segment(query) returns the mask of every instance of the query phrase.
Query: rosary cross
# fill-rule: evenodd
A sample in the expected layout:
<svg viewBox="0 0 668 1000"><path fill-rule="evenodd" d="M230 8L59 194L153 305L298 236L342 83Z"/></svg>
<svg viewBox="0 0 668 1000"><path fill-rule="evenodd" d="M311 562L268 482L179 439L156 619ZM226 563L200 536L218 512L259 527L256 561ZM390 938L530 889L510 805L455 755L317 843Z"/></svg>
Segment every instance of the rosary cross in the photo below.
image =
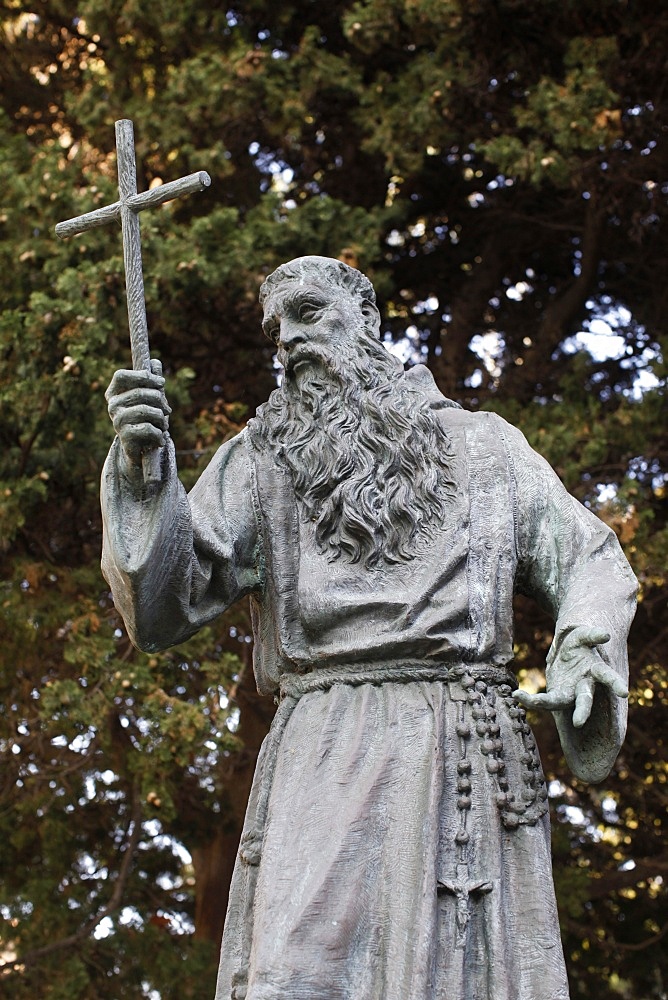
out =
<svg viewBox="0 0 668 1000"><path fill-rule="evenodd" d="M181 196L205 189L212 182L207 172L201 171L141 193L137 193L136 166L133 125L132 121L124 119L115 122L119 195L119 201L72 219L59 223L56 227L56 235L63 239L120 219L122 228L127 301L133 368L150 370L150 356L144 290L139 212L157 206ZM141 456L145 483L155 482L160 479L159 452L153 450Z"/></svg>

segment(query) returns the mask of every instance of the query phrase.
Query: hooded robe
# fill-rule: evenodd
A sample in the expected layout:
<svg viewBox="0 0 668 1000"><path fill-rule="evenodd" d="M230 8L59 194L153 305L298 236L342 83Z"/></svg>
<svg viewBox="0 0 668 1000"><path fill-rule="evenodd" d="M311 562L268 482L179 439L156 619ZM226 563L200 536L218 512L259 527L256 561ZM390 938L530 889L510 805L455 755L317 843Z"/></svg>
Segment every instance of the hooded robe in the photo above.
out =
<svg viewBox="0 0 668 1000"><path fill-rule="evenodd" d="M451 443L451 477L457 486L441 523L415 541L415 559L371 568L320 551L311 522L301 520L290 477L251 422L243 432L222 446L188 497L178 481L171 444L164 450L162 483L137 489L120 474L116 440L103 472L104 572L134 643L149 652L183 641L245 594L252 598L255 673L259 692L279 695L279 709L259 757L231 889L215 1000L567 1000L568 992L551 872L547 794L538 752L523 710L512 698L512 601L515 590L534 596L555 618L555 638L548 656L547 689L557 683L559 644L576 627L602 627L612 638L598 652L625 679L627 675L626 639L634 608L635 580L611 530L569 495L547 463L531 449L520 432L492 413L470 413L442 398L425 367L407 372L440 417ZM585 781L600 781L609 773L624 736L627 704L598 683L590 718L580 730L573 727L570 712L555 712L565 757L574 773Z"/></svg>

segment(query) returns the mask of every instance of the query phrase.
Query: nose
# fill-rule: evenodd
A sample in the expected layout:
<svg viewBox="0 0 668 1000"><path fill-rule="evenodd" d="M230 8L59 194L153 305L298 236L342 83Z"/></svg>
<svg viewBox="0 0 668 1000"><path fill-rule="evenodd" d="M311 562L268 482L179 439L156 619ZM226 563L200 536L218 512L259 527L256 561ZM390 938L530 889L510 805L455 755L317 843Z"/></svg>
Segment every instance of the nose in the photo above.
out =
<svg viewBox="0 0 668 1000"><path fill-rule="evenodd" d="M286 317L282 317L280 324L279 345L288 350L306 341L306 334L301 324L297 323Z"/></svg>

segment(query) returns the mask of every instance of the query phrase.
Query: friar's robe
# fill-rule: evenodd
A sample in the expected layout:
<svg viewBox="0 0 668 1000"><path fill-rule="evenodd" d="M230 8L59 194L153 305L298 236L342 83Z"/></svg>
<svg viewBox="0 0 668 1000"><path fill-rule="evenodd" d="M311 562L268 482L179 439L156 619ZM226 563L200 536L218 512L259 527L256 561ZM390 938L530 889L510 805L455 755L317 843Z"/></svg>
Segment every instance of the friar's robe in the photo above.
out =
<svg viewBox="0 0 668 1000"><path fill-rule="evenodd" d="M149 651L182 641L240 597L250 593L255 635L254 664L259 691L285 695L259 759L230 897L215 1000L566 1000L568 993L551 874L547 793L534 740L521 709L512 699L512 600L514 589L535 596L555 617L555 636L548 660L548 686L557 682L559 644L575 627L596 625L612 636L598 651L623 678L627 675L626 640L634 605L635 582L612 531L572 498L519 432L493 413L469 413L445 401L422 366L404 375L420 385L448 432L456 490L442 523L418 541L414 560L369 569L318 550L312 524L301 520L288 474L254 433L253 424L221 448L188 497L177 480L172 452L166 448L163 483L137 491L119 473L116 441L102 476L105 519L104 571L134 642ZM567 712L555 714L565 754L573 771L585 780L603 780L624 738L626 704L598 684L591 719L576 731Z"/></svg>

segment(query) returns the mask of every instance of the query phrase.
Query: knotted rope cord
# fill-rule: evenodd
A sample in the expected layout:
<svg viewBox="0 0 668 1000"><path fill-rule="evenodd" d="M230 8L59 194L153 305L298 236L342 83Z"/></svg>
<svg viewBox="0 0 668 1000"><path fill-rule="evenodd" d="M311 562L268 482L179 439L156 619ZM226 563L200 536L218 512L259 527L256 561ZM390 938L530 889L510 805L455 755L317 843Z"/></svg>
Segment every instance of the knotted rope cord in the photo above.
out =
<svg viewBox="0 0 668 1000"><path fill-rule="evenodd" d="M297 699L310 692L327 690L336 685L359 686L363 684L379 685L385 683L409 683L419 681L457 682L466 676L493 684L504 684L517 686L517 680L509 668L480 664L432 664L421 661L400 661L396 662L382 662L370 665L345 665L320 668L305 674L286 673L280 676L279 683L281 699L288 697Z"/></svg>

